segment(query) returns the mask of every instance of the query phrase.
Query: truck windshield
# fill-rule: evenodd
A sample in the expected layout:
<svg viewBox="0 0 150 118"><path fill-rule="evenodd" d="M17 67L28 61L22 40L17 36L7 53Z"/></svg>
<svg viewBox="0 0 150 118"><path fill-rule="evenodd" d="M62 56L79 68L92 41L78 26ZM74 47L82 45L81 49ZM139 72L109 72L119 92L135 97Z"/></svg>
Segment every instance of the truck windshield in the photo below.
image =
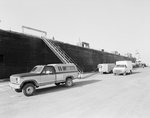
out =
<svg viewBox="0 0 150 118"><path fill-rule="evenodd" d="M116 67L126 67L126 65L116 65Z"/></svg>
<svg viewBox="0 0 150 118"><path fill-rule="evenodd" d="M43 66L37 66L33 68L30 72L31 73L41 73L42 69L43 71Z"/></svg>

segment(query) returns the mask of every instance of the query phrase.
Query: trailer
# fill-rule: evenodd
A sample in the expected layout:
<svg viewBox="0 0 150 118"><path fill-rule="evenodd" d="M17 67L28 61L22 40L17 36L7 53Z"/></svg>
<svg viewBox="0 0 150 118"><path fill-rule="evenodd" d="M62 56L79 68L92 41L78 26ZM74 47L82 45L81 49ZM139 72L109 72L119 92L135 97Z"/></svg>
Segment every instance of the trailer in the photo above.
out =
<svg viewBox="0 0 150 118"><path fill-rule="evenodd" d="M114 66L115 68L115 63L107 63L105 64L98 64L98 69L100 73L112 73L113 71Z"/></svg>

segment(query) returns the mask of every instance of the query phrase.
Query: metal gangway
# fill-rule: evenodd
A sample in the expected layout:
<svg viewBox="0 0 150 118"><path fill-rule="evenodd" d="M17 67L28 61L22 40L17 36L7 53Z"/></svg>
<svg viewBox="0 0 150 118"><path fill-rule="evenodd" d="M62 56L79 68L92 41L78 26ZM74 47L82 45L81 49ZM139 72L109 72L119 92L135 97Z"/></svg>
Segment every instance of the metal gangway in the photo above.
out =
<svg viewBox="0 0 150 118"><path fill-rule="evenodd" d="M55 41L52 41L52 40L45 37L41 36L41 38L45 43L53 52L64 64L70 63L74 63L75 64L78 70L79 76L77 77L81 78L83 74L83 70L76 64L78 63L75 63L76 62L72 60L71 57L70 57L58 46L53 42Z"/></svg>

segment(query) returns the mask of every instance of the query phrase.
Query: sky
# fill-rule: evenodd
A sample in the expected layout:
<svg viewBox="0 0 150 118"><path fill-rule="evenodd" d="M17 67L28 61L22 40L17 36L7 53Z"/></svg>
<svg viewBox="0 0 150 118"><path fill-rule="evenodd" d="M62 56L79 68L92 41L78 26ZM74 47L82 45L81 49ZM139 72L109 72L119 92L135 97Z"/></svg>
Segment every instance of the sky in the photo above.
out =
<svg viewBox="0 0 150 118"><path fill-rule="evenodd" d="M99 50L103 49L108 52L114 51L118 51L122 55L128 53L132 53L133 57L135 57L135 52L137 51L140 53L141 61L145 63L150 63L150 0L0 0L0 29L9 30L20 32L22 32L22 26L26 26L45 31L47 32L47 37L50 38L54 37L56 40L76 45L80 41L86 42L90 44L90 48ZM31 31L26 31L27 33L31 33Z"/></svg>

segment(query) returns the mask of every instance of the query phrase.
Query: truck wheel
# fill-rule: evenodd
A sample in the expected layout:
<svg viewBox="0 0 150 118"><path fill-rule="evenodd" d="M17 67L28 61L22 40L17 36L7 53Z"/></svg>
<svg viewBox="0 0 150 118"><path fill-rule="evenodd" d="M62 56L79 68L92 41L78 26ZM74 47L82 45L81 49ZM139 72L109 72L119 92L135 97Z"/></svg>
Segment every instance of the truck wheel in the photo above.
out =
<svg viewBox="0 0 150 118"><path fill-rule="evenodd" d="M55 83L56 86L59 86L61 84L59 83Z"/></svg>
<svg viewBox="0 0 150 118"><path fill-rule="evenodd" d="M35 90L35 86L33 84L29 83L30 84L26 84L23 88L23 94L26 96L32 96L34 94Z"/></svg>
<svg viewBox="0 0 150 118"><path fill-rule="evenodd" d="M126 72L124 72L123 74L125 77L126 73Z"/></svg>
<svg viewBox="0 0 150 118"><path fill-rule="evenodd" d="M22 92L22 90L20 89L15 89L15 91L19 93L20 92Z"/></svg>
<svg viewBox="0 0 150 118"><path fill-rule="evenodd" d="M65 84L67 87L71 87L73 84L73 82L71 78L68 78L65 83Z"/></svg>

